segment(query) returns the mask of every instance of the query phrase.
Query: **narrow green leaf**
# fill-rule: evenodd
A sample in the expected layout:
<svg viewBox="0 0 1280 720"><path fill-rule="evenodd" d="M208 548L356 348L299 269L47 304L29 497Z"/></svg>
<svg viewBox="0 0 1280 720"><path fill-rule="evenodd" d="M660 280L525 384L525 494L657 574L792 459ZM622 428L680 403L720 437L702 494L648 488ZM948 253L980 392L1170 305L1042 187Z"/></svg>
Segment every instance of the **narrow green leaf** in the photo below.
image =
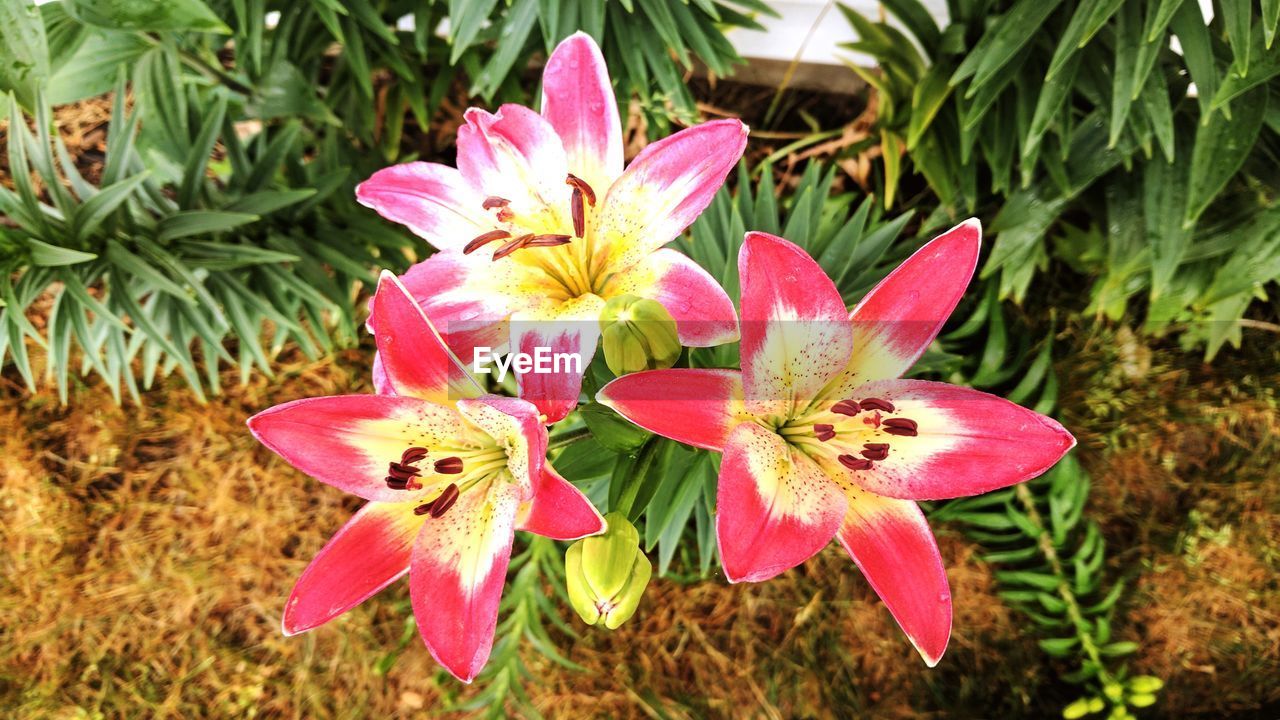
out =
<svg viewBox="0 0 1280 720"><path fill-rule="evenodd" d="M0 91L12 90L23 107L34 110L37 92L46 82L50 73L50 64L44 23L40 12L32 0L6 0L0 3Z"/></svg>
<svg viewBox="0 0 1280 720"><path fill-rule="evenodd" d="M259 215L237 212L202 210L192 210L177 213L164 218L156 226L156 236L162 243L179 238L225 231L258 220Z"/></svg>
<svg viewBox="0 0 1280 720"><path fill-rule="evenodd" d="M97 258L96 254L55 246L34 238L25 238L31 260L34 265L47 267L72 265L90 261Z"/></svg>
<svg viewBox="0 0 1280 720"><path fill-rule="evenodd" d="M1243 76L1248 73L1250 58L1250 30L1253 0L1219 0L1217 7L1221 8L1227 39L1233 54L1233 72L1237 75Z"/></svg>
<svg viewBox="0 0 1280 720"><path fill-rule="evenodd" d="M1253 148L1263 123L1266 112L1268 91L1264 85L1247 92L1234 106L1233 118L1228 119L1221 113L1216 113L1209 118L1209 122L1198 127L1190 165L1189 190L1184 226L1192 226L1213 200L1240 168Z"/></svg>
<svg viewBox="0 0 1280 720"><path fill-rule="evenodd" d="M997 78L998 74L1014 57L1021 48L1037 35L1045 21L1062 0L1017 0L1013 7L988 31L988 35L994 32L992 39L983 49L982 57L974 73L974 77L966 92L966 97L973 97L982 86Z"/></svg>
<svg viewBox="0 0 1280 720"><path fill-rule="evenodd" d="M150 31L155 30L212 32L230 35L231 31L208 6L199 0L131 0L124 2L117 0L67 0L66 9L74 17L87 24L114 30Z"/></svg>
<svg viewBox="0 0 1280 720"><path fill-rule="evenodd" d="M1083 0L1077 7L1058 44L1046 75L1046 79L1050 79L1059 73L1070 59L1076 55L1077 51L1084 47L1097 32L1123 4L1125 0Z"/></svg>

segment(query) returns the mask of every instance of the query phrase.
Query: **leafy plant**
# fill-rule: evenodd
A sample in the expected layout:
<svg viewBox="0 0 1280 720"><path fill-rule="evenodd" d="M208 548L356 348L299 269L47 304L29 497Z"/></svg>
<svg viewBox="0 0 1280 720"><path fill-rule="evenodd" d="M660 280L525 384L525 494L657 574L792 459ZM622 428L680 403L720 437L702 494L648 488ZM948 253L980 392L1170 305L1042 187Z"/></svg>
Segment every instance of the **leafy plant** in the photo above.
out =
<svg viewBox="0 0 1280 720"><path fill-rule="evenodd" d="M653 128L696 114L682 75L698 57L712 72L727 73L739 59L722 34L723 27L754 25L749 13L769 11L760 0L687 4L665 0L578 3L482 2L191 0L129 3L65 0L36 7L25 0L0 9L0 90L9 90L7 153L14 188L0 187L0 209L10 222L0 229L0 364L10 357L30 388L37 384L26 342L48 349L48 367L65 402L74 361L103 377L117 398L176 370L198 392L218 390L220 362L270 373L272 357L291 341L310 354L357 341L356 297L377 267L402 270L426 249L419 240L389 228L353 202L352 186L382 164L402 158L406 116L424 128L460 79L487 102L529 97L515 62L583 27L607 42L622 98L638 94ZM105 166L100 178L85 177L53 128L50 107L115 90ZM26 315L49 292L53 303L43 333ZM449 36L434 34L447 17Z"/></svg>
<svg viewBox="0 0 1280 720"><path fill-rule="evenodd" d="M847 46L875 57L879 71L855 68L880 94L886 200L891 204L904 174L914 169L952 213L996 210L989 231L996 239L982 275L1000 280L1000 296L1022 301L1035 275L1046 270L1052 253L1094 278L1089 311L1118 319L1137 299L1145 299L1148 330L1159 333L1180 329L1185 344L1204 344L1210 357L1226 342L1239 343L1240 318L1280 273L1270 249L1279 230L1270 211L1280 186L1275 170L1280 143L1280 123L1267 97L1276 91L1280 56L1272 48L1277 22L1277 3L1231 0L1217 3L1214 19L1205 22L1195 0L1123 2L1116 0L954 0L948 3L951 24L940 29L917 0L890 0L884 4L907 31L842 8L860 38ZM1242 264L1253 265L1239 283Z"/></svg>

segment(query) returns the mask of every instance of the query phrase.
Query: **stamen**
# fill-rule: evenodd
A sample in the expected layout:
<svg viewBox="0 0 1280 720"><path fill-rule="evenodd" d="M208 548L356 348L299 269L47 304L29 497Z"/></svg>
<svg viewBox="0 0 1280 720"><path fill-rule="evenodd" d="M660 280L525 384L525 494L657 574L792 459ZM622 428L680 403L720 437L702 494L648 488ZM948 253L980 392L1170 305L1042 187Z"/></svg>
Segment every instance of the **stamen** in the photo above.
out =
<svg viewBox="0 0 1280 720"><path fill-rule="evenodd" d="M420 447L410 447L402 453L401 464L410 465L424 459L428 454L428 449Z"/></svg>
<svg viewBox="0 0 1280 720"><path fill-rule="evenodd" d="M851 416L855 416L861 411L861 407L858 402L851 400L843 400L838 402L831 407L831 411L840 414Z"/></svg>
<svg viewBox="0 0 1280 720"><path fill-rule="evenodd" d="M539 235L535 235L522 246L526 248L539 247L553 247L563 245L572 242L572 237L568 235L558 234L543 234Z"/></svg>
<svg viewBox="0 0 1280 720"><path fill-rule="evenodd" d="M389 473L399 478L408 479L420 474L421 470L412 466L394 462L389 463Z"/></svg>
<svg viewBox="0 0 1280 720"><path fill-rule="evenodd" d="M572 193L571 200L571 213L574 226L574 233L577 238L583 238L585 231L585 212L582 191L575 186Z"/></svg>
<svg viewBox="0 0 1280 720"><path fill-rule="evenodd" d="M439 518L456 502L460 494L459 490L456 484L450 484L433 503L429 511L432 518Z"/></svg>
<svg viewBox="0 0 1280 720"><path fill-rule="evenodd" d="M403 490L407 489L408 480L389 476L387 476L384 480L389 488L395 490Z"/></svg>
<svg viewBox="0 0 1280 720"><path fill-rule="evenodd" d="M871 460L857 458L851 455L844 454L837 457L840 463L847 468L853 470L867 470L872 468L873 464Z"/></svg>
<svg viewBox="0 0 1280 720"><path fill-rule="evenodd" d="M510 204L510 200L497 196L488 196L483 202L483 208L486 210L497 208L504 208Z"/></svg>
<svg viewBox="0 0 1280 720"><path fill-rule="evenodd" d="M830 424L815 424L813 428L816 436L819 441L825 442L835 437L834 427Z"/></svg>
<svg viewBox="0 0 1280 720"><path fill-rule="evenodd" d="M588 205L594 207L596 203L596 195L590 185L585 181L571 173L567 175L566 184L573 186L578 191L582 193Z"/></svg>
<svg viewBox="0 0 1280 720"><path fill-rule="evenodd" d="M886 443L865 443L860 455L869 460L882 460L886 459L889 451L889 445Z"/></svg>
<svg viewBox="0 0 1280 720"><path fill-rule="evenodd" d="M918 435L917 422L906 418L891 418L883 421L883 428L885 432L892 435L914 437Z"/></svg>
<svg viewBox="0 0 1280 720"><path fill-rule="evenodd" d="M463 468L463 462L461 458L457 457L448 457L435 461L434 468L437 473L444 474L458 474L462 472Z"/></svg>
<svg viewBox="0 0 1280 720"><path fill-rule="evenodd" d="M432 511L435 501L432 501L419 506L414 509L414 514L418 516L425 515Z"/></svg>
<svg viewBox="0 0 1280 720"><path fill-rule="evenodd" d="M502 230L494 230L482 234L478 236L465 245L463 249L463 254L469 254L489 243L511 237L509 232Z"/></svg>
<svg viewBox="0 0 1280 720"><path fill-rule="evenodd" d="M895 412L895 406L890 402L886 400L878 398L867 398L862 400L860 404L863 409L879 410L885 412Z"/></svg>
<svg viewBox="0 0 1280 720"><path fill-rule="evenodd" d="M505 257L524 247L524 244L535 236L531 234L527 234L518 237L504 244L495 251L491 259L496 261Z"/></svg>

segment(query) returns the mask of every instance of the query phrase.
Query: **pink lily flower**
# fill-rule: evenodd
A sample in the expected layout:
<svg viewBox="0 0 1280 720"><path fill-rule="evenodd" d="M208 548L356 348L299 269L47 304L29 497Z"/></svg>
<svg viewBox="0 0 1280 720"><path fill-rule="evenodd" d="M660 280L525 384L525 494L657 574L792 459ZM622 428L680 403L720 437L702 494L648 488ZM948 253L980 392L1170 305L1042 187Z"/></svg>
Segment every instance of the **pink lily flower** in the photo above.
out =
<svg viewBox="0 0 1280 720"><path fill-rule="evenodd" d="M742 369L674 369L643 372L621 377L603 388L596 398L642 427L680 442L723 453L718 486L717 537L724 570L730 582L766 580L807 560L834 538L848 552L929 666L937 664L950 640L951 595L936 542L916 501L975 495L1041 475L1075 445L1074 439L1058 422L998 397L950 384L899 378L931 344L968 285L978 259L981 229L977 220L969 220L925 245L874 288L850 314L833 283L802 249L783 239L757 232L748 233L740 255L742 335Z"/></svg>
<svg viewBox="0 0 1280 720"><path fill-rule="evenodd" d="M604 531L604 520L585 496L556 472L546 458L548 435L536 408L524 400L485 394L465 372L406 289L392 274L383 272L374 309L382 371L394 394L350 395L301 399L268 409L247 421L254 437L297 468L319 480L369 501L337 532L301 575L286 604L282 624L285 635L297 634L328 622L408 573L412 605L421 636L434 658L458 679L470 683L489 658L515 529L569 541Z"/></svg>
<svg viewBox="0 0 1280 720"><path fill-rule="evenodd" d="M543 70L542 114L515 104L502 105L496 113L470 108L457 136L457 168L418 161L382 169L356 188L358 200L389 219L404 224L440 251L408 271L402 280L465 362L471 361L464 350L482 346L532 353L534 348L580 355L582 367L518 375L521 396L535 403L553 423L576 407L583 370L593 356L599 336L598 317L607 300L626 293L659 301L677 321L680 341L687 346L713 346L738 339L736 317L731 300L708 273L676 250L665 248L705 209L745 150L747 127L738 120L717 120L691 127L647 146L624 171L622 125L602 53L590 36L580 32L560 43Z"/></svg>

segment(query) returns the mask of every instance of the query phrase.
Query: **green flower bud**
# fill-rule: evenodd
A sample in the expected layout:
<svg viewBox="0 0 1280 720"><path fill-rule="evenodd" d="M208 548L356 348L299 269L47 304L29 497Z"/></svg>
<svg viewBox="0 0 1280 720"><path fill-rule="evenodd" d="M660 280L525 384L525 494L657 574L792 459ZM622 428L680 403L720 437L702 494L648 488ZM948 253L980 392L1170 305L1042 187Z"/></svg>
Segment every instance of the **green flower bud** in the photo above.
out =
<svg viewBox="0 0 1280 720"><path fill-rule="evenodd" d="M1154 704L1157 699L1155 695L1150 693L1139 693L1129 696L1128 703L1132 706L1138 708L1148 707Z"/></svg>
<svg viewBox="0 0 1280 720"><path fill-rule="evenodd" d="M632 423L611 409L598 403L592 402L580 406L579 411L586 425L597 442L604 447L617 453L633 453L641 448L652 435L647 431Z"/></svg>
<svg viewBox="0 0 1280 720"><path fill-rule="evenodd" d="M590 625L601 625L614 630L634 614L651 576L651 564L639 547L639 533L623 514L614 512L606 515L607 530L604 534L585 538L573 544L566 553L566 579L570 603L583 621Z"/></svg>
<svg viewBox="0 0 1280 720"><path fill-rule="evenodd" d="M616 376L645 370L670 368L678 360L681 350L675 321L661 304L652 300L626 295L613 298L607 303L600 316L603 346L607 365Z"/></svg>
<svg viewBox="0 0 1280 720"><path fill-rule="evenodd" d="M1062 717L1066 720L1077 720L1090 713L1089 706L1089 698L1080 698L1065 707L1062 712Z"/></svg>

